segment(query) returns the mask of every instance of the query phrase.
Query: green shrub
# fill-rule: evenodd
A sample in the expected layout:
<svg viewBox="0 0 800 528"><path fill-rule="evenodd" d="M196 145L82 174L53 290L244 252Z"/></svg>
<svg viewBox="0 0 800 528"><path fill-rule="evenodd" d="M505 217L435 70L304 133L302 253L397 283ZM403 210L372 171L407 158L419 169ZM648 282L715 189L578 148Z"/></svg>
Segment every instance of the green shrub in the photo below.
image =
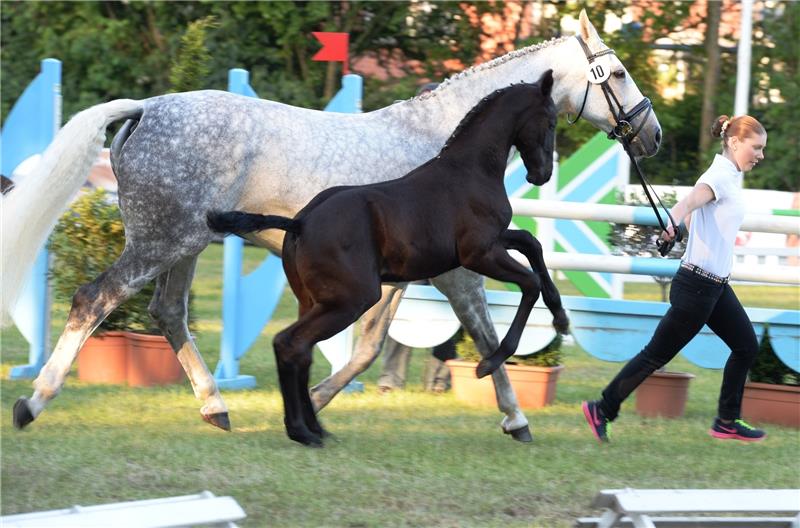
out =
<svg viewBox="0 0 800 528"><path fill-rule="evenodd" d="M775 353L770 341L769 334L769 325L765 325L764 334L759 347L759 351L754 363L750 370L749 377L751 381L755 382L784 385L800 385L800 373L796 372L786 365Z"/></svg>
<svg viewBox="0 0 800 528"><path fill-rule="evenodd" d="M562 364L563 356L561 350L562 338L560 334L557 334L553 341L543 349L535 353L527 355L514 355L506 361L507 363L533 366L548 367L556 366ZM471 337L465 332L462 340L456 344L456 349L458 356L462 359L470 361L480 361L481 357Z"/></svg>
<svg viewBox="0 0 800 528"><path fill-rule="evenodd" d="M87 193L77 199L59 221L50 239L49 247L53 260L50 273L50 279L56 301L70 304L73 296L79 287L92 281L112 264L122 252L125 244L124 229L119 209L105 190L99 189ZM96 333L114 330L129 330L157 334L161 334L148 312L147 308L154 291L154 284L150 283L141 291L111 313L100 325Z"/></svg>

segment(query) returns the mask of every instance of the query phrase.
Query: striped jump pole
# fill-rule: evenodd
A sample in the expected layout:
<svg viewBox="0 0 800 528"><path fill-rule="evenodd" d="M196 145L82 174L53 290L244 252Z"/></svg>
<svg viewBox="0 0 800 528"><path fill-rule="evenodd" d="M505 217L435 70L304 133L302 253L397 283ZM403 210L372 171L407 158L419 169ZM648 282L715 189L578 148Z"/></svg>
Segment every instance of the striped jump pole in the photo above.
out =
<svg viewBox="0 0 800 528"><path fill-rule="evenodd" d="M603 204L589 204L574 202L567 202L510 198L513 214L527 216L565 219L603 221L614 223L653 226L660 226L654 211L649 207ZM757 232L800 235L800 216L756 214L750 213L745 215L741 230ZM666 222L665 214L661 217Z"/></svg>
<svg viewBox="0 0 800 528"><path fill-rule="evenodd" d="M654 210L645 207L536 200L512 199L511 203L514 214L536 217L600 221L628 224L659 226ZM668 259L555 252L550 252L543 255L548 267L557 270L576 270L633 274L670 277L674 275L680 264L680 259ZM733 280L800 285L800 269L793 266L734 266L730 275ZM749 231L800 235L800 217L767 215L763 214L746 214L741 229ZM527 266L528 261L518 253L514 253L515 258Z"/></svg>

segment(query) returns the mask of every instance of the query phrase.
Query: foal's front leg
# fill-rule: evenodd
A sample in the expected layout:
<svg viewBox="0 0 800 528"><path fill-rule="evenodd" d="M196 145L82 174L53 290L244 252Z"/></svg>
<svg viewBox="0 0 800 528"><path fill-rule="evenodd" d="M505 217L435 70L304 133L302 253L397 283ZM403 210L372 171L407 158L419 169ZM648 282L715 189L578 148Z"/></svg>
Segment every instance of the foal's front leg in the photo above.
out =
<svg viewBox="0 0 800 528"><path fill-rule="evenodd" d="M490 317L485 294L483 276L461 267L431 279L432 284L447 296L453 310L464 327L473 339L478 350L483 357L491 356L500 344ZM520 409L513 389L505 369L501 365L492 375L499 409L505 414L501 423L501 427L504 433L509 434L516 440L524 442L532 441L527 419Z"/></svg>
<svg viewBox="0 0 800 528"><path fill-rule="evenodd" d="M541 293L546 305L554 317L553 326L561 335L569 332L569 319L562 305L560 294L555 284L547 271L543 256L541 244L529 231L506 229L501 236L501 241L507 249L513 249L522 253L528 260L533 270L539 277L541 281Z"/></svg>
<svg viewBox="0 0 800 528"><path fill-rule="evenodd" d="M505 247L497 243L485 252L466 252L461 258L463 266L474 271L503 282L512 282L518 285L522 291L522 297L518 309L506 335L498 348L492 355L481 360L476 370L477 377L481 378L493 372L505 362L516 350L523 330L535 303L538 299L541 289L541 282L538 276L514 260L508 253Z"/></svg>

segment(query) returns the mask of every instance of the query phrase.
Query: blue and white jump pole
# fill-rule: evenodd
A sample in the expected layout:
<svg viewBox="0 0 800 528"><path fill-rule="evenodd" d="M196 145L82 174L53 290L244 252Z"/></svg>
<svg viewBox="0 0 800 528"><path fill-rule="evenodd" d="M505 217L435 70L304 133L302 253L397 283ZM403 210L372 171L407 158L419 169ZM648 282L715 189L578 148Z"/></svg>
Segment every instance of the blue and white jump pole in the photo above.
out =
<svg viewBox="0 0 800 528"><path fill-rule="evenodd" d="M513 214L526 216L596 221L653 226L659 225L654 211L650 208L619 205L574 203L553 201L516 199L511 198ZM552 252L545 254L545 260L550 269L596 271L672 277L681 262L677 259L668 259ZM800 284L800 270L791 266L770 266L748 267L735 265L730 276L734 280L787 284ZM757 214L746 214L741 230L750 231L800 235L800 218L796 217ZM522 263L527 265L527 261L523 259Z"/></svg>

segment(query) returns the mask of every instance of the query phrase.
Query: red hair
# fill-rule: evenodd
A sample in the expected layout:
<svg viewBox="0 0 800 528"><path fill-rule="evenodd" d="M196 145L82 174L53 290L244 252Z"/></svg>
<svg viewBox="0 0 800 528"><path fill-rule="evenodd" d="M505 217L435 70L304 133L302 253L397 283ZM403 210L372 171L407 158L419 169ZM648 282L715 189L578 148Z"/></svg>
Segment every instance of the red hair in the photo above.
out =
<svg viewBox="0 0 800 528"><path fill-rule="evenodd" d="M738 137L739 139L766 134L766 130L762 124L756 119L748 115L743 115L731 118L725 115L720 115L711 127L711 135L721 139L723 144L723 148L727 149L727 139L733 137Z"/></svg>

